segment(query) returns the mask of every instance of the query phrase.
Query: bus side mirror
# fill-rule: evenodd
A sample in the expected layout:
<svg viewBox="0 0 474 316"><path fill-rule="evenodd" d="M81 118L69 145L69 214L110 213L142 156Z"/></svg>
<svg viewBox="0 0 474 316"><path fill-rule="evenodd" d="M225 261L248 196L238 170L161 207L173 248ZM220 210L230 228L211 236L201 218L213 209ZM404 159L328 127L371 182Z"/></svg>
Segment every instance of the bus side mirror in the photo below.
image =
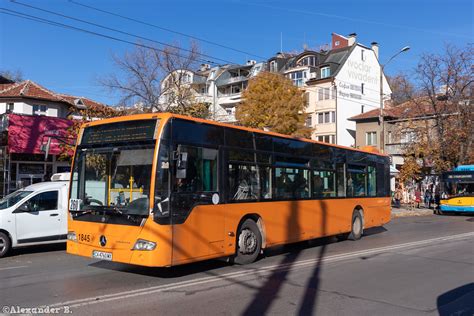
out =
<svg viewBox="0 0 474 316"><path fill-rule="evenodd" d="M177 155L176 174L176 178L181 179L185 179L186 177L186 173L188 157L188 153L186 152L178 152Z"/></svg>

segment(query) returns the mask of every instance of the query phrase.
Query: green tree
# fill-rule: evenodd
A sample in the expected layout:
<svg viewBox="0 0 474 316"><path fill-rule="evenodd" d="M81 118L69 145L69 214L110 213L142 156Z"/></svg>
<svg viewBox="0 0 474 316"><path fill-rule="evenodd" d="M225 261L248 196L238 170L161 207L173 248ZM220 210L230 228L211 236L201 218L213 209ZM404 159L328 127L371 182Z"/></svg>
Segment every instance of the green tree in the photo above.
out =
<svg viewBox="0 0 474 316"><path fill-rule="evenodd" d="M306 114L304 113L305 107L305 102L302 91L295 86L290 80L280 75L267 72L262 72L250 80L248 88L243 93L243 102L238 107L236 113L236 117L240 124L244 126L262 129L266 128L274 132L300 137L310 137L311 133L311 129L305 126Z"/></svg>

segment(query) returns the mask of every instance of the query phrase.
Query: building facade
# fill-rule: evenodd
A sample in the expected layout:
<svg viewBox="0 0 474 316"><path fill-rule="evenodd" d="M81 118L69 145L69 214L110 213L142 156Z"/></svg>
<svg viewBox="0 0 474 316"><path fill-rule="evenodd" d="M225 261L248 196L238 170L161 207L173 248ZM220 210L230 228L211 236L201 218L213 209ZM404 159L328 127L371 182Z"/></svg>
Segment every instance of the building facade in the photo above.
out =
<svg viewBox="0 0 474 316"><path fill-rule="evenodd" d="M73 117L78 111L92 106L97 107L104 107L106 106L84 97L78 97L56 93L43 87L36 83L28 80L16 83L0 77L0 195L5 195L22 187L38 182L48 180L52 174L59 172L65 172L70 170L69 162L60 160L61 147L61 139L66 139L68 128L72 125L72 121L67 117ZM49 142L50 151L47 159L41 147Z"/></svg>
<svg viewBox="0 0 474 316"><path fill-rule="evenodd" d="M167 75L163 80L161 86L162 95L160 97L160 104L166 104L172 106L176 105L176 99L173 99L176 93L189 93L189 97L195 102L208 104L211 118L218 121L232 123L236 121L235 116L235 111L236 107L241 101L242 92L247 88L249 79L255 76L264 69L265 63L257 63L250 59L245 65L227 65L212 67L206 64L201 65L201 67L198 71L182 70L177 70L172 73Z"/></svg>
<svg viewBox="0 0 474 316"><path fill-rule="evenodd" d="M381 69L378 58L378 44L373 42L371 48L356 42L356 34L352 34L347 37L332 33L332 49L325 51L305 51L301 54L293 55L278 54L268 61L269 71L281 73L294 82L294 84L304 90L307 103L306 111L308 115L307 125L313 129L312 138L316 140L348 146L355 146L356 127L353 121L347 120L353 116L380 107L380 75ZM384 95L386 99L390 98L391 90L383 73L382 80Z"/></svg>
<svg viewBox="0 0 474 316"><path fill-rule="evenodd" d="M225 65L212 68L208 65L203 65L198 72L178 70L166 77L162 83L163 96L159 102L165 103L171 101L166 95L167 88L171 95L173 90L169 88L169 81L177 78L193 87L193 93L197 101L210 104L211 118L218 121L235 122L235 111L241 101L242 92L247 88L248 80L263 70L280 74L288 78L298 87L303 90L307 104L306 109L308 116L306 124L313 129L312 139L349 146L355 146L356 129L355 122L347 119L353 116L380 107L380 79L381 69L378 58L378 44L373 42L371 48L356 42L356 34L352 34L347 37L332 33L331 49L318 51L306 50L300 53L286 53L280 52L263 62L248 61L245 65ZM382 81L385 99L390 99L391 90L385 77L382 73Z"/></svg>

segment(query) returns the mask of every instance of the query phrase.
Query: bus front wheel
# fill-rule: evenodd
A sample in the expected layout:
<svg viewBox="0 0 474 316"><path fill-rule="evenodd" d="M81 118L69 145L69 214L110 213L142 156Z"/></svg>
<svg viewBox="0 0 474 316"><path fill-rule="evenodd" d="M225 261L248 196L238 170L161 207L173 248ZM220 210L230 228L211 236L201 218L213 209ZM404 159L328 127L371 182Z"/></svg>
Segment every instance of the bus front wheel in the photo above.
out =
<svg viewBox="0 0 474 316"><path fill-rule="evenodd" d="M351 231L348 237L348 239L353 240L358 240L362 237L363 231L363 220L361 210L357 209L353 212L352 220Z"/></svg>
<svg viewBox="0 0 474 316"><path fill-rule="evenodd" d="M259 229L256 223L251 219L246 219L241 226L239 230L237 241L237 249L235 257L233 261L238 264L242 265L251 263L255 261L260 253L262 245L262 237Z"/></svg>

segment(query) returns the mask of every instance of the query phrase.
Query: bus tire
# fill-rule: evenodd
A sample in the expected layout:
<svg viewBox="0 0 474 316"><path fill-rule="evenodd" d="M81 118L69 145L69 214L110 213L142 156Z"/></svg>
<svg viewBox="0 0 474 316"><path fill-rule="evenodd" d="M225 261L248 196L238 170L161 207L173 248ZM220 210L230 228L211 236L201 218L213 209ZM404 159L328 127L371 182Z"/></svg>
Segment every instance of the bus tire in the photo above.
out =
<svg viewBox="0 0 474 316"><path fill-rule="evenodd" d="M353 211L353 213L351 225L351 231L348 237L348 239L353 240L358 240L362 237L363 233L363 220L361 210L357 209Z"/></svg>
<svg viewBox="0 0 474 316"><path fill-rule="evenodd" d="M240 227L237 237L237 248L235 256L233 262L240 265L250 264L256 260L261 251L262 243L262 237L259 229L257 225L254 220L250 219L246 219Z"/></svg>
<svg viewBox="0 0 474 316"><path fill-rule="evenodd" d="M7 255L11 248L11 241L9 237L6 233L2 232L0 232L0 258L1 258Z"/></svg>

